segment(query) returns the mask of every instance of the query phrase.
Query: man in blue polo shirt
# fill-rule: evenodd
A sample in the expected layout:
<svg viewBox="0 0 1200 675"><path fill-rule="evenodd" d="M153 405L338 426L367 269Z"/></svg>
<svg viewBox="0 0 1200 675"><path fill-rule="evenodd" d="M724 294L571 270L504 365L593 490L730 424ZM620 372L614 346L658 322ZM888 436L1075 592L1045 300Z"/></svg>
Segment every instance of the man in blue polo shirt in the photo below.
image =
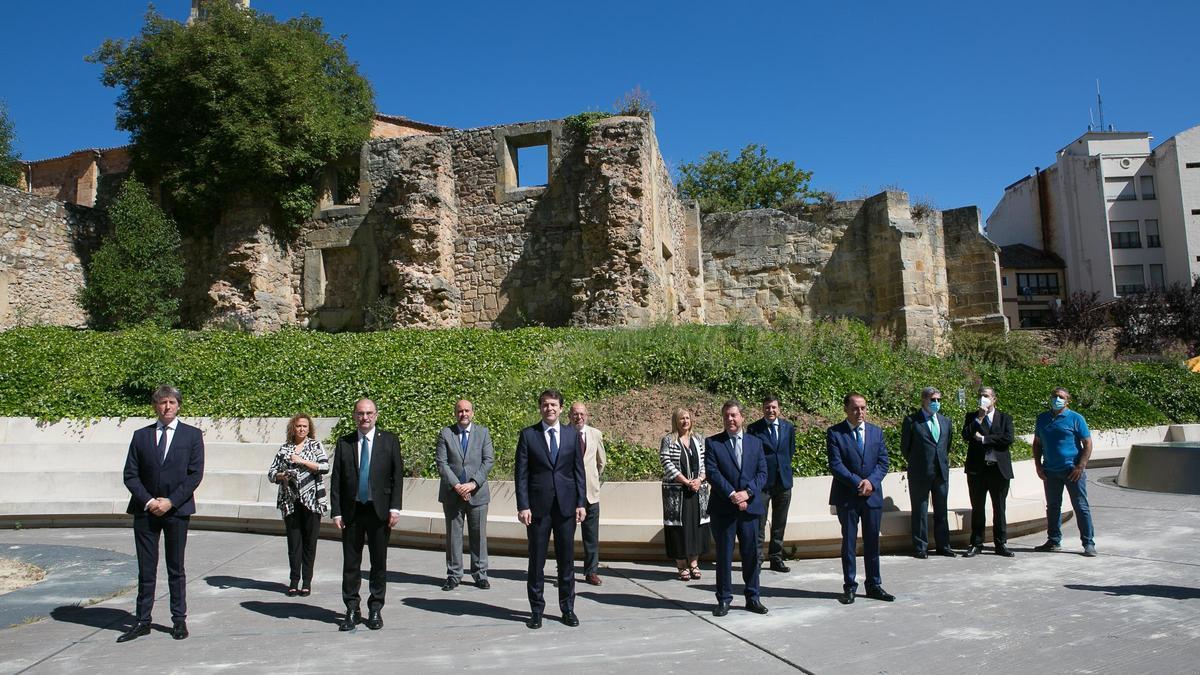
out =
<svg viewBox="0 0 1200 675"><path fill-rule="evenodd" d="M1060 387L1053 389L1050 401L1051 410L1040 414L1037 419L1032 451L1038 476L1043 480L1047 505L1047 541L1033 550L1044 552L1061 550L1061 511L1062 493L1064 486L1070 497L1083 545L1083 556L1095 558L1094 532L1086 491L1086 466L1092 451L1092 442L1089 429L1083 416L1069 408L1070 394L1066 389Z"/></svg>

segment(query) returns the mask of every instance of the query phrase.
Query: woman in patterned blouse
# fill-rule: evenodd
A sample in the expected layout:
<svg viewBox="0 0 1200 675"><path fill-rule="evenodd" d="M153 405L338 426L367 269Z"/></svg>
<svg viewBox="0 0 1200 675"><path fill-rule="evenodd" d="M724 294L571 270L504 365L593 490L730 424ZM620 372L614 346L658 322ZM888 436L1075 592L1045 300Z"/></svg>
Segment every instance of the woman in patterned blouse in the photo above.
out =
<svg viewBox="0 0 1200 675"><path fill-rule="evenodd" d="M283 516L287 538L290 572L290 581L287 596L309 596L311 589L315 552L321 517L329 506L322 476L330 470L328 457L319 440L311 436L316 432L311 417L305 414L297 414L288 422L287 441L277 452L268 472L268 480L279 485L277 505ZM302 577L304 586L298 588Z"/></svg>

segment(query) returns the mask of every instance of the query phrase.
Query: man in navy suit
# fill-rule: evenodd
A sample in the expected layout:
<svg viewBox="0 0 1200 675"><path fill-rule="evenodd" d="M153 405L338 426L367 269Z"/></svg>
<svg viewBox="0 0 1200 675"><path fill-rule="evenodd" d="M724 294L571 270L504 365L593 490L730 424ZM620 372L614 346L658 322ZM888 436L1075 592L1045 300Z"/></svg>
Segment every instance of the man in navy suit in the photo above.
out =
<svg viewBox="0 0 1200 675"><path fill-rule="evenodd" d="M931 494L934 508L934 531L937 556L957 557L950 547L948 517L949 454L953 436L953 428L949 419L940 413L942 393L934 387L925 387L922 391L922 407L905 418L902 424L901 451L907 463L907 473L911 511L911 535L915 558L924 559L928 558L928 506Z"/></svg>
<svg viewBox="0 0 1200 675"><path fill-rule="evenodd" d="M527 590L532 614L526 625L532 630L542 627L544 570L550 536L553 530L558 574L558 592L562 623L571 627L579 626L579 621L574 612L574 537L576 526L586 517L586 481L578 430L571 426L558 423L563 403L562 393L549 388L539 395L540 422L524 429L519 433L515 462L515 487L519 521L527 527L528 550Z"/></svg>
<svg viewBox="0 0 1200 675"><path fill-rule="evenodd" d="M770 394L763 401L763 417L749 426L746 430L762 442L767 466L767 478L763 493L764 509L769 505L771 526L769 548L767 552L771 571L788 573L790 569L784 562L784 551L783 544L793 483L792 468L792 459L795 449L794 425L781 417L781 408L779 398ZM765 538L767 517L760 518L757 542L761 553Z"/></svg>
<svg viewBox="0 0 1200 675"><path fill-rule="evenodd" d="M163 536L173 624L171 636L178 640L187 638L184 555L190 516L195 513L194 492L202 480L204 465L204 445L201 430L177 420L181 399L180 391L171 385L160 385L151 396L157 419L156 423L134 431L123 472L124 484L132 495L126 512L134 516L133 528L139 569L135 626L117 638L117 642L126 642L149 633L155 592L160 532Z"/></svg>
<svg viewBox="0 0 1200 675"><path fill-rule="evenodd" d="M759 553L758 536L759 520L765 516L765 505L761 494L767 479L767 467L760 439L743 431L743 416L740 403L731 399L722 406L722 414L725 431L705 439L705 464L706 478L713 487L708 509L713 536L716 543L716 594L718 604L712 615L720 617L727 615L732 599L732 561L735 536L739 546L744 592L748 610L760 614L769 612L759 598Z"/></svg>
<svg viewBox="0 0 1200 675"><path fill-rule="evenodd" d="M853 391L844 397L845 420L827 429L827 456L832 482L829 504L835 506L842 529L841 557L844 580L843 594L838 600L843 604L854 603L856 589L856 545L860 519L863 525L863 542L866 573L867 597L889 602L896 599L881 587L879 552L879 539L883 497L881 485L888 468L888 456L881 428L866 422L867 404L864 396Z"/></svg>

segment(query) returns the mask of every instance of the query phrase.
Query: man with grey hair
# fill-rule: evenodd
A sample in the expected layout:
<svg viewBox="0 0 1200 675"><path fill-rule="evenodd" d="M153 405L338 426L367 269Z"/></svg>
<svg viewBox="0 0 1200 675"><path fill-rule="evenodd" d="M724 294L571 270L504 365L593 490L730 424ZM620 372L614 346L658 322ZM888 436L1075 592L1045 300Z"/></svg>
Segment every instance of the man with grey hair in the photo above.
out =
<svg viewBox="0 0 1200 675"><path fill-rule="evenodd" d="M915 558L924 559L928 557L928 507L931 493L933 502L936 554L947 557L956 557L950 547L947 503L949 475L949 455L953 432L951 421L940 413L942 394L937 388L929 386L921 391L922 406L903 420L901 434L901 451L907 462L907 473L911 512L911 535Z"/></svg>
<svg viewBox="0 0 1200 675"><path fill-rule="evenodd" d="M993 538L996 554L1005 557L1014 557L1012 551L1007 548L1006 501L1013 473L1010 454L1010 447L1014 439L1012 416L996 409L997 398L993 388L984 386L980 389L977 410L966 413L962 433L963 440L967 443L965 470L972 509L970 545L964 556L970 558L982 552L986 519L985 512L986 501L991 495L993 516Z"/></svg>
<svg viewBox="0 0 1200 675"><path fill-rule="evenodd" d="M160 533L163 534L172 620L171 636L178 641L187 638L184 554L190 517L196 511L193 495L204 475L204 444L201 430L177 420L181 399L180 391L171 385L161 385L153 393L151 398L158 421L134 432L129 448L123 474L124 484L131 494L127 512L132 515L139 571L135 625L117 638L117 642L125 642L149 634L155 593Z"/></svg>
<svg viewBox="0 0 1200 675"><path fill-rule="evenodd" d="M441 429L436 444L436 460L440 478L438 501L443 504L446 526L446 554L447 578L442 590L451 592L459 585L464 574L462 557L464 520L468 529L471 564L470 573L479 589L489 590L486 524L490 494L489 474L494 464L494 448L488 427L473 422L474 412L472 401L461 399L455 405L455 423Z"/></svg>

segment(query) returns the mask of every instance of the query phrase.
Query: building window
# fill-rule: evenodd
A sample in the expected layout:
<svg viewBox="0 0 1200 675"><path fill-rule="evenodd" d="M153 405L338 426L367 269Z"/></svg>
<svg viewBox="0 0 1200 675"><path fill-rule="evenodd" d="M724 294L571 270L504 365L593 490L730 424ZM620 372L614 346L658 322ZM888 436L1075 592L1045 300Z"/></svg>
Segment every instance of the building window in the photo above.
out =
<svg viewBox="0 0 1200 675"><path fill-rule="evenodd" d="M1116 249L1141 248L1141 244L1138 223L1136 220L1115 220L1110 222L1110 234L1111 248Z"/></svg>
<svg viewBox="0 0 1200 675"><path fill-rule="evenodd" d="M1190 169L1193 168L1200 168L1200 162L1186 162L1185 167Z"/></svg>
<svg viewBox="0 0 1200 675"><path fill-rule="evenodd" d="M1161 248L1161 239L1159 231L1157 219L1148 219L1145 221L1146 245L1147 248Z"/></svg>
<svg viewBox="0 0 1200 675"><path fill-rule="evenodd" d="M1156 199L1154 180L1154 176L1150 175L1144 175L1139 177L1141 186L1141 198L1144 200L1152 200Z"/></svg>
<svg viewBox="0 0 1200 675"><path fill-rule="evenodd" d="M1020 328L1042 328L1049 327L1052 323L1052 312L1048 309L1030 309L1028 310L1018 310L1019 324Z"/></svg>
<svg viewBox="0 0 1200 675"><path fill-rule="evenodd" d="M1007 281L1007 276L1005 275L1001 277L1002 287L1006 287L1008 286Z"/></svg>
<svg viewBox="0 0 1200 675"><path fill-rule="evenodd" d="M1136 194L1134 188L1133 181L1129 178L1105 178L1104 184L1105 192L1105 196L1108 201L1115 201L1136 200Z"/></svg>
<svg viewBox="0 0 1200 675"><path fill-rule="evenodd" d="M1165 288L1164 277L1164 266L1161 264L1150 264L1149 266L1150 286L1152 289L1161 290Z"/></svg>
<svg viewBox="0 0 1200 675"><path fill-rule="evenodd" d="M1146 290L1144 275L1142 265L1118 265L1114 267L1114 276L1117 295L1124 295L1142 293Z"/></svg>
<svg viewBox="0 0 1200 675"><path fill-rule="evenodd" d="M1059 281L1057 273L1017 273L1017 283L1021 295L1059 295Z"/></svg>

